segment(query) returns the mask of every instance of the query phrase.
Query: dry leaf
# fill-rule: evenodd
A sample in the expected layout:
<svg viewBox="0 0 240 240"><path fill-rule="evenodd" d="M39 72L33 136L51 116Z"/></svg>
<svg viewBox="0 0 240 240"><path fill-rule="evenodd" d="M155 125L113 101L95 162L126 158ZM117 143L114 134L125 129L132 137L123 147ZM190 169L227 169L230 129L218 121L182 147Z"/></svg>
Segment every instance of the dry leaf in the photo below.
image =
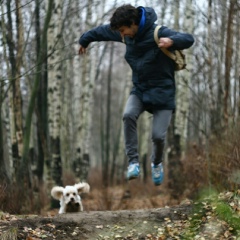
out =
<svg viewBox="0 0 240 240"><path fill-rule="evenodd" d="M103 225L97 225L96 228L99 229L103 229Z"/></svg>

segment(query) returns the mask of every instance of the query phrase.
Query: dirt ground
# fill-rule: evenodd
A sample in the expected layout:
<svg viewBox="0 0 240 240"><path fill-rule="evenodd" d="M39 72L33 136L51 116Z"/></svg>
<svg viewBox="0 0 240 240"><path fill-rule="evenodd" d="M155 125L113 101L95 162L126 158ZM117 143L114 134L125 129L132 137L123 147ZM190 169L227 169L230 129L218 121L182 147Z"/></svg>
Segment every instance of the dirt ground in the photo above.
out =
<svg viewBox="0 0 240 240"><path fill-rule="evenodd" d="M227 240L240 239L240 191L220 193L212 198L209 197L193 202L186 199L180 203L171 202L165 193L157 190L150 194L146 195L137 189L126 196L126 192L118 189L114 189L108 193L108 198L106 198L106 192L93 190L83 201L84 211L79 213L63 214L59 215L57 209L45 212L38 215L16 215L5 213L0 211L0 240L61 240L113 240L117 239L126 240L166 240L170 239L203 240Z"/></svg>
<svg viewBox="0 0 240 240"><path fill-rule="evenodd" d="M0 231L1 231L0 240L12 240L16 239L27 240L35 240L44 239L48 240L57 239L71 240L100 239L127 239L131 240L138 239L161 239L158 235L160 231L167 219L174 221L185 221L191 210L191 205L186 205L169 208L150 209L140 210L105 211L96 211L57 215L53 217L25 216L18 216L8 215L2 216Z"/></svg>
<svg viewBox="0 0 240 240"><path fill-rule="evenodd" d="M44 239L48 240L57 239L85 240L107 239L126 239L130 240L139 239L158 239L156 234L159 234L159 226L163 223L170 217L174 219L186 219L186 212L189 208L182 210L182 207L177 206L172 208L168 207L179 203L170 199L168 195L160 188L147 189L140 185L137 187L132 184L128 190L118 187L100 191L98 189L94 189L88 194L82 196L84 211L80 213L63 214L59 215L57 209L51 211L47 210L38 215L14 215L0 212L0 240L35 240ZM176 207L180 210L174 213Z"/></svg>
<svg viewBox="0 0 240 240"><path fill-rule="evenodd" d="M51 240L55 239L60 240L101 240L106 239L112 240L116 239L127 240L158 240L177 239L215 240L228 240L239 239L239 218L235 225L227 221L222 219L214 212L214 208L208 202L201 202L199 212L194 211L194 204L187 204L163 208L153 209L132 210L110 211L96 211L56 215L53 217L26 216L2 215L0 223L0 240L40 240L42 239Z"/></svg>

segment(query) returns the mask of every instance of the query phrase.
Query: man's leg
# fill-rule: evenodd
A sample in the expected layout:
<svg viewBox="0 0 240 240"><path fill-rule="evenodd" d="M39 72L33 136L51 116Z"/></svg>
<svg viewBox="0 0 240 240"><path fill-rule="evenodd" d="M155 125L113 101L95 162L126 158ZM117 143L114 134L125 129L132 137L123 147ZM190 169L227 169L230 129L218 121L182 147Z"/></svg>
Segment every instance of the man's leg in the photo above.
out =
<svg viewBox="0 0 240 240"><path fill-rule="evenodd" d="M137 120L139 116L144 110L143 105L139 98L136 95L132 94L129 97L127 102L125 108L123 116L124 131L125 147L125 152L128 158L129 164L132 163L139 163L138 148L137 125Z"/></svg>
<svg viewBox="0 0 240 240"><path fill-rule="evenodd" d="M164 174L162 162L163 158L165 141L166 136L168 127L170 123L172 114L172 110L157 110L159 111L154 111L153 116L152 137L153 146L151 159L152 161L152 179L155 185L160 185L163 181L164 178Z"/></svg>
<svg viewBox="0 0 240 240"><path fill-rule="evenodd" d="M172 114L172 110L156 110L158 111L154 111L153 116L152 133L152 137L153 147L151 159L154 164L156 165L162 162L163 158L163 157L165 142L167 131L168 128L171 120Z"/></svg>

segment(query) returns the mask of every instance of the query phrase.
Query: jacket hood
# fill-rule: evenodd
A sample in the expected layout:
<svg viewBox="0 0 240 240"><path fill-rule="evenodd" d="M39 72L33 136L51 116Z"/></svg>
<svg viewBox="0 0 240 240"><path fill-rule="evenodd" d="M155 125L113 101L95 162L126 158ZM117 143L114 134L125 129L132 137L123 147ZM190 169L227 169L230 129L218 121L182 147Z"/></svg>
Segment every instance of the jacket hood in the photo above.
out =
<svg viewBox="0 0 240 240"><path fill-rule="evenodd" d="M147 30L152 26L157 19L157 17L156 13L153 8L149 7L143 7L141 6L137 8L142 16L140 21L138 33L137 33L136 37L141 36Z"/></svg>

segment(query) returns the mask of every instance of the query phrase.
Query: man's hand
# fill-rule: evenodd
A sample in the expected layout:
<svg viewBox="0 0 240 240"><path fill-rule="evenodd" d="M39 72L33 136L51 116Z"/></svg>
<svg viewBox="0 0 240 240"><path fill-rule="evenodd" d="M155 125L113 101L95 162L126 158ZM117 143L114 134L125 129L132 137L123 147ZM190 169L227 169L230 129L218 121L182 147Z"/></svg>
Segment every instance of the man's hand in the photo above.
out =
<svg viewBox="0 0 240 240"><path fill-rule="evenodd" d="M158 46L161 48L161 47L166 48L168 48L172 46L173 44L173 40L172 40L169 38L161 38L160 37Z"/></svg>
<svg viewBox="0 0 240 240"><path fill-rule="evenodd" d="M79 51L79 55L87 53L86 52L86 48L85 48L80 45Z"/></svg>

